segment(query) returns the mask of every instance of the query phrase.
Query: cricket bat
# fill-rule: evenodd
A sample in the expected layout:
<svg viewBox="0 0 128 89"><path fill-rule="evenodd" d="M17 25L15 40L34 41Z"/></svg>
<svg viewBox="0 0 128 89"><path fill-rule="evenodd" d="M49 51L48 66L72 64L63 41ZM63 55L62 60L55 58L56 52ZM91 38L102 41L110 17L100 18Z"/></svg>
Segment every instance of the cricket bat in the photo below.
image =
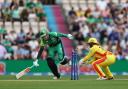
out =
<svg viewBox="0 0 128 89"><path fill-rule="evenodd" d="M23 70L17 74L16 73L16 78L19 79L20 78L30 71L34 66L33 64L31 67L28 67Z"/></svg>

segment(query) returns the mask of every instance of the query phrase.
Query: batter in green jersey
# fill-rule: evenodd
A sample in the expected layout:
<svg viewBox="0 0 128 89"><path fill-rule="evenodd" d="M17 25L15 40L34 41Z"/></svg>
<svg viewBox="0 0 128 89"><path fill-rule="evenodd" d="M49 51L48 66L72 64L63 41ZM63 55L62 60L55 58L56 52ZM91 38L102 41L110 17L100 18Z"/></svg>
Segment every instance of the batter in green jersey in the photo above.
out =
<svg viewBox="0 0 128 89"><path fill-rule="evenodd" d="M55 62L56 58L55 56L57 55L57 59L61 62L59 63L63 65L67 63L68 63L69 59L70 60L69 58L65 56L63 48L63 45L61 41L60 37L66 37L70 39L73 39L73 36L70 34L66 34L54 32L47 32L47 28L43 27L41 30L40 35L40 49L37 56L37 60L36 60L32 63L36 66L39 66L38 61L38 60L40 57L45 46L48 45L48 56L46 60L47 60L47 63L49 67L54 75L54 79L59 79L60 77L60 72L59 74L57 66Z"/></svg>

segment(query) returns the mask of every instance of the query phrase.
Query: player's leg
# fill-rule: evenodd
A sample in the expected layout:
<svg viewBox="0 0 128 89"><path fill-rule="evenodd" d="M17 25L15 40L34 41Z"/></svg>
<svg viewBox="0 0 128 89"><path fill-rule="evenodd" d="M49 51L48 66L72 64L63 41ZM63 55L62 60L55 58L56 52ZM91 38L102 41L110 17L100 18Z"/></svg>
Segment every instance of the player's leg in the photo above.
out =
<svg viewBox="0 0 128 89"><path fill-rule="evenodd" d="M106 61L105 61L99 65L103 67L105 73L109 80L113 79L113 75L110 70L108 66L114 63L115 63L115 56L113 55L107 55L107 57Z"/></svg>
<svg viewBox="0 0 128 89"><path fill-rule="evenodd" d="M108 79L109 80L110 80L114 79L113 75L110 70L108 66L104 66L106 67L103 67L104 72L106 75Z"/></svg>
<svg viewBox="0 0 128 89"><path fill-rule="evenodd" d="M48 58L46 59L47 61L47 63L50 69L54 75L55 77L59 79L60 77L60 72L59 74L58 69L54 59L55 55L55 48L53 47L49 47L48 50Z"/></svg>
<svg viewBox="0 0 128 89"><path fill-rule="evenodd" d="M103 78L101 77L105 78L106 76L102 70L100 66L100 63L104 62L106 59L106 57L104 57L102 58L97 60L92 63L92 65L95 71L98 73L99 77L100 77Z"/></svg>
<svg viewBox="0 0 128 89"><path fill-rule="evenodd" d="M56 50L58 55L58 59L60 62L60 64L64 65L68 63L70 59L71 58L69 58L66 56L65 55L62 43L61 43L56 46Z"/></svg>
<svg viewBox="0 0 128 89"><path fill-rule="evenodd" d="M54 75L55 78L56 76L58 80L60 77L60 73L58 71L57 65L56 65L54 60L50 57L47 58L47 63L50 69Z"/></svg>

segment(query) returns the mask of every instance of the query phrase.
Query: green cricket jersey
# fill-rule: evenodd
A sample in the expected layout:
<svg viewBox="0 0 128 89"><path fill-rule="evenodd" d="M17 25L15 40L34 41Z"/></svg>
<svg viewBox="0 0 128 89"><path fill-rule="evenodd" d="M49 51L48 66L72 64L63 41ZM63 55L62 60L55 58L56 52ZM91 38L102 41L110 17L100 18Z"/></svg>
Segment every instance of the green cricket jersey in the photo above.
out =
<svg viewBox="0 0 128 89"><path fill-rule="evenodd" d="M55 46L59 43L61 43L61 39L58 37L68 37L67 34L65 34L54 32L50 32L48 33L49 37L48 40L46 40L42 38L40 38L40 46L44 46L47 45L51 46Z"/></svg>

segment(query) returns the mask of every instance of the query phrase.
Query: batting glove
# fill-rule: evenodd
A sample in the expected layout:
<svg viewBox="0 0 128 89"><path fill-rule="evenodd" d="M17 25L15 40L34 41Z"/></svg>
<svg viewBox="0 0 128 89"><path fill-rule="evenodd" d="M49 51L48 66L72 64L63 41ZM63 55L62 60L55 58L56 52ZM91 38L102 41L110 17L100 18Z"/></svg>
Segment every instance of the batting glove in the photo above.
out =
<svg viewBox="0 0 128 89"><path fill-rule="evenodd" d="M34 62L33 60L33 65L37 67L39 66L37 58Z"/></svg>
<svg viewBox="0 0 128 89"><path fill-rule="evenodd" d="M87 64L91 64L91 62L89 61L84 62Z"/></svg>
<svg viewBox="0 0 128 89"><path fill-rule="evenodd" d="M73 36L70 34L69 34L66 36L70 39L73 39Z"/></svg>
<svg viewBox="0 0 128 89"><path fill-rule="evenodd" d="M81 59L79 62L79 66L83 64L84 63L83 60L85 59Z"/></svg>

